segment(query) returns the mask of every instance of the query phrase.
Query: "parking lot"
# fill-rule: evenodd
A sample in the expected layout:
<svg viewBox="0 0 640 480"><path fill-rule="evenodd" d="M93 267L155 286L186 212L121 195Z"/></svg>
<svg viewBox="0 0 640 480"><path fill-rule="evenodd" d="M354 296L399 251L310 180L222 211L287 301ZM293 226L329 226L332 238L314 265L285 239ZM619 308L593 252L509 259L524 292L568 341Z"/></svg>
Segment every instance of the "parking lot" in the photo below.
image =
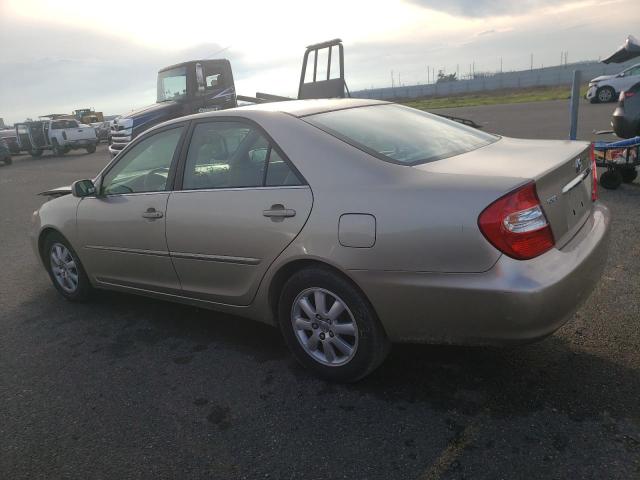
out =
<svg viewBox="0 0 640 480"><path fill-rule="evenodd" d="M31 212L43 201L35 193L93 175L109 160L105 145L92 155L79 151L60 157L16 157L12 166L0 167L0 273L0 478L193 478L352 479L640 478L640 183L626 184L616 191L600 191L613 216L612 242L607 267L597 290L567 324L552 336L533 345L509 349L397 345L380 369L356 385L334 385L315 379L294 362L275 328L206 310L105 291L87 304L68 304L54 289L28 243ZM493 107L473 107L446 112L475 119L491 131L516 136L566 138L569 116L567 102ZM607 128L612 105L582 105L581 115L596 128ZM591 124L584 123L580 137L590 139Z"/></svg>

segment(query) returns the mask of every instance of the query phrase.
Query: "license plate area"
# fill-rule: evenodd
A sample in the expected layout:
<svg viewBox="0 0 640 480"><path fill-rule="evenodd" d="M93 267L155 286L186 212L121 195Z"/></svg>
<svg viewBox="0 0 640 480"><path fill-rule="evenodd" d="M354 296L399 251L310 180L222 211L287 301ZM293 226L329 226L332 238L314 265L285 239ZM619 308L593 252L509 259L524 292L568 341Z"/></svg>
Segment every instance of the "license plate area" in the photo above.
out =
<svg viewBox="0 0 640 480"><path fill-rule="evenodd" d="M576 224L582 224L586 217L589 213L591 208L590 190L591 174L589 174L577 185L569 191L565 193L564 197L567 226L570 231Z"/></svg>

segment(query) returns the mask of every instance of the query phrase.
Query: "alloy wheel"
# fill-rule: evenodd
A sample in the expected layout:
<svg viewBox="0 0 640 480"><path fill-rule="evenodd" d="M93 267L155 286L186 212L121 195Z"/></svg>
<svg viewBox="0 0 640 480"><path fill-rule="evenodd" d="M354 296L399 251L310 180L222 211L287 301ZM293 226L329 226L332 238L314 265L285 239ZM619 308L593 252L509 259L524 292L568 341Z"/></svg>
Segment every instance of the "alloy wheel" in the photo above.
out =
<svg viewBox="0 0 640 480"><path fill-rule="evenodd" d="M325 289L314 287L302 291L294 300L291 313L291 321L296 338L306 353L319 363L328 366L340 366L349 362L355 355L358 345L358 328L353 315L344 301L335 294Z"/></svg>
<svg viewBox="0 0 640 480"><path fill-rule="evenodd" d="M598 100L603 103L607 103L612 100L613 95L610 89L606 88L602 89L598 92Z"/></svg>
<svg viewBox="0 0 640 480"><path fill-rule="evenodd" d="M69 250L65 245L56 242L51 246L50 253L50 263L52 272L55 279L59 286L67 293L74 293L78 287L79 277L78 270L75 259Z"/></svg>

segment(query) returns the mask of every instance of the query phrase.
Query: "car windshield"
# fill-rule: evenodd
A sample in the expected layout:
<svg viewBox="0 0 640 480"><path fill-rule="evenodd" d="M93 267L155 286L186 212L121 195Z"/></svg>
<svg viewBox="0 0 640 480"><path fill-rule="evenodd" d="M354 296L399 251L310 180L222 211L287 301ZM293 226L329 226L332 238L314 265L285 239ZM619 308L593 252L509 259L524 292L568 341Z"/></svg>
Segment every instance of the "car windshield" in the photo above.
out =
<svg viewBox="0 0 640 480"><path fill-rule="evenodd" d="M179 67L170 70L159 72L158 76L157 93L157 102L161 102L179 99L185 97L187 93L186 67Z"/></svg>
<svg viewBox="0 0 640 480"><path fill-rule="evenodd" d="M383 160L399 164L412 165L429 162L471 151L497 141L498 137L438 116L404 106L391 104L369 106L352 108L311 115L303 119L308 122L352 145Z"/></svg>

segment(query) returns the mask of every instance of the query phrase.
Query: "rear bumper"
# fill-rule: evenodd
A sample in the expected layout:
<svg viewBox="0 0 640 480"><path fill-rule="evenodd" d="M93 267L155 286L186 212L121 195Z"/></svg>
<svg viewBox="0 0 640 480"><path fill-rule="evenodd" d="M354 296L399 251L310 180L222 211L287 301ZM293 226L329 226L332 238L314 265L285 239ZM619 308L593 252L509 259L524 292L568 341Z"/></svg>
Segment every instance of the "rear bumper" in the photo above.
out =
<svg viewBox="0 0 640 480"><path fill-rule="evenodd" d="M352 277L366 293L392 341L409 342L486 345L524 343L547 336L562 326L594 289L601 276L607 256L610 216L608 209L597 203L593 212L585 224L570 242L560 250L554 249L532 260L518 261L503 255L489 271L475 274L446 274L440 273L351 271Z"/></svg>

